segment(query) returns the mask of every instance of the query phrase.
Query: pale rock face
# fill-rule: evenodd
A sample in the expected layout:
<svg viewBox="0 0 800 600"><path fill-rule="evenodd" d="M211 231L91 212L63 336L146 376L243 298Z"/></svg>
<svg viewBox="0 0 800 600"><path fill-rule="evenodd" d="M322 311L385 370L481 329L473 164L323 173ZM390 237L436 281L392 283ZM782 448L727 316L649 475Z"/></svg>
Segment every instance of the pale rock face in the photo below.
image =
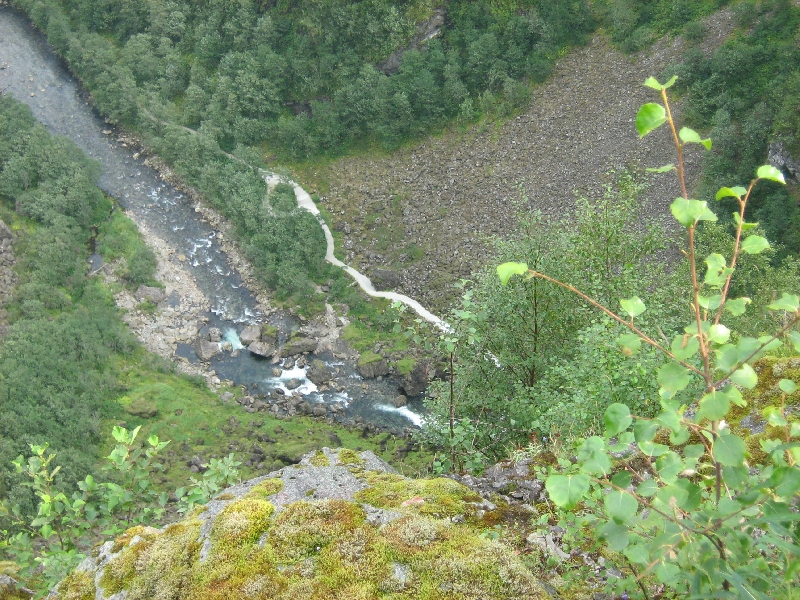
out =
<svg viewBox="0 0 800 600"><path fill-rule="evenodd" d="M415 480L403 477L373 453L325 449L304 456L300 463L232 487L180 522L161 529L137 526L101 546L50 593L49 600L83 597L98 600L143 600L153 598L204 598L233 597L285 600L329 594L335 597L358 592L358 598L381 598L398 592L411 599L436 587L456 597L492 600L538 600L551 597L511 548L480 536L486 525L479 519L486 502L472 490L450 479Z"/></svg>

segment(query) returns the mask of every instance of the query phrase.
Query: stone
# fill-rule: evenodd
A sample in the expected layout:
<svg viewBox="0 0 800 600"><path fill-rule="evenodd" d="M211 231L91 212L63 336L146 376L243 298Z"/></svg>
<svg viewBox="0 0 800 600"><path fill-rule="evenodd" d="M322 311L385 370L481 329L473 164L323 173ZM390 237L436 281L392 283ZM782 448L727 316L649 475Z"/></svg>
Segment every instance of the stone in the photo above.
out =
<svg viewBox="0 0 800 600"><path fill-rule="evenodd" d="M306 374L307 378L315 384L315 385L320 386L330 381L332 377L332 373L325 363L318 359L314 359Z"/></svg>
<svg viewBox="0 0 800 600"><path fill-rule="evenodd" d="M275 327L266 323L261 326L261 330L260 337L261 341L272 345L277 347L278 339L278 329Z"/></svg>
<svg viewBox="0 0 800 600"><path fill-rule="evenodd" d="M289 340L281 349L281 354L284 356L291 356L308 352L314 352L317 347L317 341L306 337L297 337Z"/></svg>
<svg viewBox="0 0 800 600"><path fill-rule="evenodd" d="M402 284L402 274L394 270L382 268L374 268L371 272L371 279L376 288L382 290L392 289L396 288Z"/></svg>
<svg viewBox="0 0 800 600"><path fill-rule="evenodd" d="M239 338L242 345L247 346L256 342L261 341L261 326L257 324L252 324L254 325L249 325L239 334Z"/></svg>
<svg viewBox="0 0 800 600"><path fill-rule="evenodd" d="M195 344L195 350L198 357L201 361L208 361L214 356L220 353L220 348L218 343L205 340L198 340Z"/></svg>
<svg viewBox="0 0 800 600"><path fill-rule="evenodd" d="M312 412L314 416L320 417L324 417L327 413L327 410L324 404L315 404Z"/></svg>
<svg viewBox="0 0 800 600"><path fill-rule="evenodd" d="M135 292L134 296L138 302L149 301L156 304L166 299L167 295L165 290L161 288L148 286L144 285L140 285Z"/></svg>
<svg viewBox="0 0 800 600"><path fill-rule="evenodd" d="M275 348L269 344L262 342L253 342L247 347L248 351L259 356L263 357L268 358L273 356L275 352Z"/></svg>
<svg viewBox="0 0 800 600"><path fill-rule="evenodd" d="M10 228L6 225L4 221L0 219L0 241L7 240L13 240L13 233Z"/></svg>
<svg viewBox="0 0 800 600"><path fill-rule="evenodd" d="M302 384L301 380L297 379L292 379L285 383L287 389L292 390L297 389Z"/></svg>
<svg viewBox="0 0 800 600"><path fill-rule="evenodd" d="M375 378L389 374L390 370L387 361L383 359L374 361L364 364L360 364L356 367L359 373L363 378Z"/></svg>
<svg viewBox="0 0 800 600"><path fill-rule="evenodd" d="M125 412L134 416L147 419L157 416L159 411L156 405L151 401L139 398L134 400L125 408Z"/></svg>
<svg viewBox="0 0 800 600"><path fill-rule="evenodd" d="M222 338L222 333L220 329L215 327L213 327L208 330L208 340L212 342L220 342Z"/></svg>
<svg viewBox="0 0 800 600"><path fill-rule="evenodd" d="M393 402L395 407L399 408L407 405L407 397L401 394L395 397Z"/></svg>

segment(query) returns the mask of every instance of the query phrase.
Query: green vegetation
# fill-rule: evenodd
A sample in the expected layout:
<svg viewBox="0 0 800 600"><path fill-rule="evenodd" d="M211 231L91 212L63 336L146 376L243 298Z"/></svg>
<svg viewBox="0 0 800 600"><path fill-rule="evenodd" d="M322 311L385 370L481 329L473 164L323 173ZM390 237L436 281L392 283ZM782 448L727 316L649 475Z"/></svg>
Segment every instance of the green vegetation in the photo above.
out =
<svg viewBox="0 0 800 600"><path fill-rule="evenodd" d="M667 75L678 74L678 90L685 95L685 117L689 125L708 132L717 143L704 160L703 181L698 197L711 202L717 189L729 181L746 181L758 166L764 163L769 142L780 141L798 157L800 134L800 52L796 37L800 21L800 7L783 0L772 0L761 2L742 2L734 6L740 29L708 58L697 47L687 50L682 63L668 70ZM760 223L770 240L776 244L775 259L797 254L800 244L800 212L797 201L797 193L773 182L758 186L748 203L748 217ZM737 210L734 198L721 201L720 218L729 224L731 214Z"/></svg>
<svg viewBox="0 0 800 600"><path fill-rule="evenodd" d="M586 544L588 531L621 574L609 577L608 592L648 596L657 588L679 597L794 598L800 577L800 530L797 526L797 494L800 489L800 422L789 407L799 387L790 377L799 361L772 362L770 372L754 362L767 353L800 354L800 297L783 291L765 307L776 316L767 335L727 328L722 319L744 315L751 298L734 296L732 284L740 256L760 254L771 246L745 218L747 205L759 181L785 184L783 173L769 165L760 166L748 186L720 187L714 199L734 198L737 206L735 240L730 254L709 253L702 269L695 233L718 218L706 202L687 197L682 150L694 142L710 148L712 142L686 127L679 130L670 113L667 91L676 78L662 84L651 77L644 84L659 91L663 104L646 103L637 114L636 127L641 137L668 123L677 152L677 162L659 171L676 171L684 194L669 206L675 219L686 231L684 245L689 274L682 294L691 306L684 328L660 329L643 319L649 307L637 296L619 300L622 311L524 263L504 263L496 269L503 285L516 275L549 283L576 295L624 328L617 341L624 353L632 358L648 346L664 357L661 367L647 369L643 376L657 383L660 408L655 415L634 414L625 399L604 409L604 434L577 437L568 458L543 471L550 500L564 511L561 522L571 533L571 541ZM741 436L741 417L748 404L742 390L758 389L759 382L770 384L747 417L763 417L766 435L747 441Z"/></svg>
<svg viewBox="0 0 800 600"><path fill-rule="evenodd" d="M157 264L155 256L152 251L147 245L133 222L118 209L112 211L109 217L103 221L98 229L96 252L101 255L106 262L119 261L124 258L124 267L114 272L131 286L135 288L142 284L152 286L160 285L154 278Z"/></svg>

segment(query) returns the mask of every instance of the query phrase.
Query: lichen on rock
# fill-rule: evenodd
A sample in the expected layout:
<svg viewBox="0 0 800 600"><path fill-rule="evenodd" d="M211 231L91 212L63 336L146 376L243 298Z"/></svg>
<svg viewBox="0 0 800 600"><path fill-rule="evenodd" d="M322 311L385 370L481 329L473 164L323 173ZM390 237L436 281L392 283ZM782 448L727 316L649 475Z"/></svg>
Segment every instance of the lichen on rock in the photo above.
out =
<svg viewBox="0 0 800 600"><path fill-rule="evenodd" d="M413 480L401 476L372 453L324 449L304 456L302 463L229 488L199 512L161 530L140 526L103 545L97 555L87 559L51 593L51 600L238 599L313 600L430 599L539 599L548 597L541 584L509 546L481 537L482 525L470 516L471 507L483 499L463 485L448 479Z"/></svg>

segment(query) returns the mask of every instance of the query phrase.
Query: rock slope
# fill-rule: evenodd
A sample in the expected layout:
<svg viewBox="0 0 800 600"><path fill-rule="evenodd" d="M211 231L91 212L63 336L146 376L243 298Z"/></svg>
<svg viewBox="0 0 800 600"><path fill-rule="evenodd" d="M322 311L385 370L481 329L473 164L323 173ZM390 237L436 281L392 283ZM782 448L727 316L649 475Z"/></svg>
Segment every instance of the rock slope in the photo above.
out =
<svg viewBox="0 0 800 600"><path fill-rule="evenodd" d="M485 236L513 234L515 228L515 209L538 210L548 216L568 216L573 209L575 192L588 195L600 193L608 170L657 166L673 161L674 148L666 128L639 141L633 121L640 104L655 100L652 90L641 86L647 76L660 74L670 63L678 62L686 44L680 39L664 39L638 55L626 56L613 49L604 37L598 35L586 46L574 50L561 59L548 82L534 90L528 110L497 127L476 125L465 134L452 131L387 156L354 156L335 161L318 174L329 185L322 202L334 218L334 228L342 232L346 262L371 275L379 289L395 289L413 297L434 310L440 310L457 279L467 277L489 258ZM668 214L668 205L679 192L674 176L670 173L653 179L643 211L656 217ZM703 49L708 52L729 35L733 24L729 11L712 16ZM698 177L701 155L693 148L686 156L690 182Z"/></svg>

